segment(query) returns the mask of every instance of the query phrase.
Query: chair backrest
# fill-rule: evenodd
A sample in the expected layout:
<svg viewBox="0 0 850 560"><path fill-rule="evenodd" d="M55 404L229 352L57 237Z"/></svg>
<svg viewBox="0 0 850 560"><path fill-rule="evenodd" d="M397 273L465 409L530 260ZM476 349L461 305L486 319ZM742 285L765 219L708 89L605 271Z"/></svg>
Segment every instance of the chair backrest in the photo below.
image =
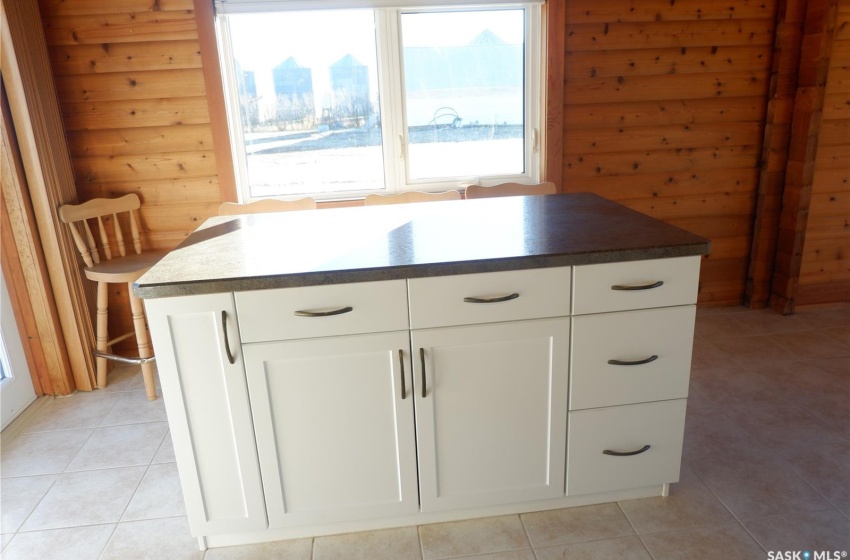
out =
<svg viewBox="0 0 850 560"><path fill-rule="evenodd" d="M539 184L504 183L488 187L476 185L470 185L465 189L465 199L527 195L557 194L557 189L554 183L550 182L544 182Z"/></svg>
<svg viewBox="0 0 850 560"><path fill-rule="evenodd" d="M414 191L391 195L386 195L370 194L365 197L364 202L364 206L399 204L403 203L424 202L447 200L461 200L460 192L453 190L444 192L433 193Z"/></svg>
<svg viewBox="0 0 850 560"><path fill-rule="evenodd" d="M218 211L219 216L276 212L317 209L316 201L311 197L295 200L265 199L243 204L226 202L221 204Z"/></svg>
<svg viewBox="0 0 850 560"><path fill-rule="evenodd" d="M69 224L74 241L86 265L91 266L100 262L100 256L95 239L89 224L89 220L96 220L102 251L107 260L113 259L112 250L103 218L112 215L115 241L120 256L126 256L126 251L123 233L118 217L122 213L127 213L130 226L130 231L133 247L136 254L142 254L138 222L136 211L140 208L140 202L137 194L128 194L119 198L113 199L101 198L93 199L81 204L61 206L58 211L60 219L63 223Z"/></svg>

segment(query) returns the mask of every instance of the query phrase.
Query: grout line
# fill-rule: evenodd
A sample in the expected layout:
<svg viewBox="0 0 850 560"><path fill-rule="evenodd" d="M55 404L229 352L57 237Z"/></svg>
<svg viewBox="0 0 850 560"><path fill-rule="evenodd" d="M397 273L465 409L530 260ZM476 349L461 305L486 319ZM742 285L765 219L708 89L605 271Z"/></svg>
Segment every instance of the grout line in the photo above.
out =
<svg viewBox="0 0 850 560"><path fill-rule="evenodd" d="M644 540L643 536L639 533L631 520L626 512L622 507L619 501L616 504L622 514L626 519L633 531L635 535L639 540L644 549L648 553L649 557L655 560L655 556L654 556Z"/></svg>

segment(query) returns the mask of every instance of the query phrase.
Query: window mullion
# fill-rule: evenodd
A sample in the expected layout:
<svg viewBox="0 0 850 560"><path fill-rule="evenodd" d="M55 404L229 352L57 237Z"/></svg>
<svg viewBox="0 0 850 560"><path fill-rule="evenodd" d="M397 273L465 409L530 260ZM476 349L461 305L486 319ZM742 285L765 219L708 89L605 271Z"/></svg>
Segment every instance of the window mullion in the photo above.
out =
<svg viewBox="0 0 850 560"><path fill-rule="evenodd" d="M377 42L378 46L379 76L381 93L382 133L384 160L384 173L387 192L399 192L404 184L405 173L406 143L404 132L402 102L399 24L398 10L392 9L376 10L376 28L378 32Z"/></svg>

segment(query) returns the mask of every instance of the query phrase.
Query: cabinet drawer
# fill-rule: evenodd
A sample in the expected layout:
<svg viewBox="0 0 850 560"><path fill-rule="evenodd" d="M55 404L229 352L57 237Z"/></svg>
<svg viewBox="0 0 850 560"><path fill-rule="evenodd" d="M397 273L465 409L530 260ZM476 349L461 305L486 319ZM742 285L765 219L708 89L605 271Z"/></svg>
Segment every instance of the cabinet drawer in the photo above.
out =
<svg viewBox="0 0 850 560"><path fill-rule="evenodd" d="M569 412L567 466L567 496L651 486L678 481L679 477L686 407L686 399L581 411ZM633 455L606 454L607 452Z"/></svg>
<svg viewBox="0 0 850 560"><path fill-rule="evenodd" d="M571 367L570 410L585 409L687 397L694 328L695 306L687 306L573 317L571 344Z"/></svg>
<svg viewBox="0 0 850 560"><path fill-rule="evenodd" d="M242 343L271 341L402 330L408 330L406 280L401 280L239 292L235 294Z"/></svg>
<svg viewBox="0 0 850 560"><path fill-rule="evenodd" d="M570 267L548 268L413 279L409 280L411 328L426 328L564 316L570 315Z"/></svg>
<svg viewBox="0 0 850 560"><path fill-rule="evenodd" d="M573 287L574 299L573 314L578 315L603 312L692 304L696 303L699 274L700 256L579 266L574 267Z"/></svg>

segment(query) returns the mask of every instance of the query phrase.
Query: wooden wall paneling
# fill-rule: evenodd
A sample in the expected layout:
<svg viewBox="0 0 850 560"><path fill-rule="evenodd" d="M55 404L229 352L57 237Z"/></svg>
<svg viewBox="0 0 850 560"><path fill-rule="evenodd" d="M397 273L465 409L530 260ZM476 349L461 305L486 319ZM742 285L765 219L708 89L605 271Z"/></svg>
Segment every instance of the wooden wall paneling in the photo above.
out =
<svg viewBox="0 0 850 560"><path fill-rule="evenodd" d="M811 195L806 225L806 234L800 270L797 305L830 301L850 301L850 162L850 116L829 116L825 110L822 115ZM830 57L824 98L850 93L850 39L844 31L850 26L850 0L843 0L838 3L838 13ZM826 294L835 299L829 301Z"/></svg>
<svg viewBox="0 0 850 560"><path fill-rule="evenodd" d="M43 6L45 13L50 15L44 18L44 30L48 44L52 46L61 45L131 43L167 40L186 40L198 38L195 17L191 11L145 11L90 15L53 15L49 10L49 6ZM118 6L123 7L123 3L114 3Z"/></svg>
<svg viewBox="0 0 850 560"><path fill-rule="evenodd" d="M836 32L837 0L809 0L806 7L802 38L798 81L791 132L791 136L779 228L770 303L771 308L783 314L793 313L797 302L800 275L802 266L808 214L816 163L822 156L817 150L831 53Z"/></svg>
<svg viewBox="0 0 850 560"><path fill-rule="evenodd" d="M118 100L155 99L166 97L199 97L205 95L203 72L199 69L171 69L163 70L106 73L100 74L57 76L57 93L64 102L92 102Z"/></svg>
<svg viewBox="0 0 850 560"><path fill-rule="evenodd" d="M807 0L781 0L777 11L776 34L772 56L772 65L765 116L764 141L761 159L762 167L759 179L751 256L744 299L744 304L752 308L766 307L770 297L773 266L788 156L793 112L802 37L802 28Z"/></svg>
<svg viewBox="0 0 850 560"><path fill-rule="evenodd" d="M4 87L0 97L0 144L2 144L0 166L2 193L0 197L0 256L25 354L35 392L38 396L55 394L54 386L61 388L74 381L41 246L34 215L28 194L28 188Z"/></svg>
<svg viewBox="0 0 850 560"><path fill-rule="evenodd" d="M700 304L725 305L741 303L745 286L761 154L776 21L776 2L689 2L614 0L607 2L576 0L567 4L563 174L566 191L591 190L640 211L710 238L714 249L704 261L699 297Z"/></svg>
<svg viewBox="0 0 850 560"><path fill-rule="evenodd" d="M199 46L197 40L176 40L167 42L111 43L87 45L58 45L50 48L50 55L53 72L57 76L84 74L122 72L202 68Z"/></svg>
<svg viewBox="0 0 850 560"><path fill-rule="evenodd" d="M76 201L72 170L69 158L42 28L42 23L35 0L17 0L11 3L0 3L2 52L2 72L21 155L30 199L59 320L71 373L70 378L63 372L51 377L53 394L69 394L75 389L91 390L94 379L94 363L89 349L94 346L94 336L88 302L93 293L85 288L76 251L66 226L60 223L55 210L62 204ZM59 353L64 353L60 343L57 339L54 345Z"/></svg>
<svg viewBox="0 0 850 560"><path fill-rule="evenodd" d="M120 2L105 0L39 0L51 59L75 172L76 188L81 200L136 192L142 200L142 241L145 248L171 250L205 219L215 214L221 199L220 176L213 125L218 115L210 115L210 92L207 75L210 70L218 73L218 63L207 69L203 45L213 28L199 29L199 16L192 0L128 0ZM121 332L133 330L125 288L110 291L110 332ZM132 339L118 345L117 353L134 352Z"/></svg>
<svg viewBox="0 0 850 560"><path fill-rule="evenodd" d="M565 20L566 4L565 0L551 0L545 4L546 38L546 81L545 104L546 117L543 155L544 159L543 180L555 183L560 192L563 188L563 148L565 67Z"/></svg>
<svg viewBox="0 0 850 560"><path fill-rule="evenodd" d="M173 98L92 102L63 102L62 108L67 131L156 126L179 126L185 124L209 124L210 118L205 97L179 97Z"/></svg>
<svg viewBox="0 0 850 560"><path fill-rule="evenodd" d="M213 5L209 0L193 0L194 8L197 15L200 49L202 58L213 142L221 198L222 202L237 202L236 175L226 111L224 87L215 33Z"/></svg>

